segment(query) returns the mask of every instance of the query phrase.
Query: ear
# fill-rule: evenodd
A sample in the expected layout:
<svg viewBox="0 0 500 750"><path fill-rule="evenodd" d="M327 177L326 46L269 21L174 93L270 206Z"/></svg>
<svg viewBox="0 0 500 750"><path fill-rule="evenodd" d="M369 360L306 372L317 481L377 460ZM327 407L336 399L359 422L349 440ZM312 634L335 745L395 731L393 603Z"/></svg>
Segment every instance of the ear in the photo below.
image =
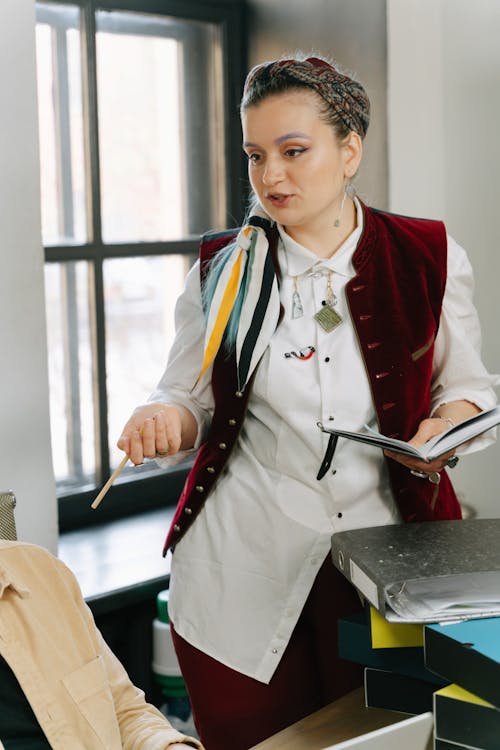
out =
<svg viewBox="0 0 500 750"><path fill-rule="evenodd" d="M356 132L351 131L342 145L344 157L344 175L347 179L351 179L356 173L359 167L361 161L363 150L362 138Z"/></svg>

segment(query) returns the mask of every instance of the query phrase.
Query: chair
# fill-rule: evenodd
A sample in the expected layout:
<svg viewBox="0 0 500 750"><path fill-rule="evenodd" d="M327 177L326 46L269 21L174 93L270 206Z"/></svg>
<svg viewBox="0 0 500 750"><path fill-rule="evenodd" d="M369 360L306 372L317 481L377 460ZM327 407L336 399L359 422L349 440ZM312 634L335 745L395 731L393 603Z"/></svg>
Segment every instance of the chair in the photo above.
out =
<svg viewBox="0 0 500 750"><path fill-rule="evenodd" d="M17 534L14 511L16 504L15 494L11 491L7 491L5 492L0 492L0 539L15 540L17 539Z"/></svg>

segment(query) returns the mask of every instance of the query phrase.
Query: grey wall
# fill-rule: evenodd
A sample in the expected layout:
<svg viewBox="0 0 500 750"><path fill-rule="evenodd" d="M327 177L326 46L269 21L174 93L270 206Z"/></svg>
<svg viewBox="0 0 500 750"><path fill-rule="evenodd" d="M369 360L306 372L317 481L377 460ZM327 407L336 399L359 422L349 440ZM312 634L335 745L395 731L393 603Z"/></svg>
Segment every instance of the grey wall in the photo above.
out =
<svg viewBox="0 0 500 750"><path fill-rule="evenodd" d="M385 0L249 0L249 64L251 65L298 50L327 54L358 77L365 87L372 103L372 119L365 143L365 154L357 180L357 188L363 200L380 208L387 208L388 196L387 169L387 100Z"/></svg>
<svg viewBox="0 0 500 750"><path fill-rule="evenodd" d="M494 0L418 0L387 0L388 32L390 207L394 211L444 219L448 230L467 251L474 270L475 284L475 302L481 319L483 336L483 358L490 371L500 373L500 338L498 334L500 259L497 221L498 179L500 171L500 47L498 40L500 25L500 2ZM463 501L473 507L480 516L495 517L500 515L498 485L499 442L487 450L465 457L453 472L454 484Z"/></svg>
<svg viewBox="0 0 500 750"><path fill-rule="evenodd" d="M2 354L0 369L0 489L12 489L18 498L16 517L19 537L26 541L36 542L55 551L57 547L57 503L51 463L44 294L43 289L43 250L41 242L35 59L35 15L34 0L0 0L0 89L2 96L0 107L0 217L1 239L0 308L0 350Z"/></svg>

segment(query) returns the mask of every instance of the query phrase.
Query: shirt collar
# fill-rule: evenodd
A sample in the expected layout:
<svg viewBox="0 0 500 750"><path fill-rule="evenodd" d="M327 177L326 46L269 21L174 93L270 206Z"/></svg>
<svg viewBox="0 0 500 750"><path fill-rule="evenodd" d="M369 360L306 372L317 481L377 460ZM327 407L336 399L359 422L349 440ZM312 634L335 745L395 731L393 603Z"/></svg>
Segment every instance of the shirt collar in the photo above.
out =
<svg viewBox="0 0 500 750"><path fill-rule="evenodd" d="M320 258L314 253L291 238L286 232L282 225L277 225L281 240L280 266L291 276L298 276L311 271L314 267L329 269L338 274L350 277L355 275L352 259L353 254L363 230L363 213L361 205L358 199L354 196L354 201L356 209L356 227L331 258L325 259Z"/></svg>
<svg viewBox="0 0 500 750"><path fill-rule="evenodd" d="M0 560L0 601L3 597L5 592L9 588L13 590L23 599L29 597L31 594L30 588L24 584L19 575L14 574L4 562Z"/></svg>

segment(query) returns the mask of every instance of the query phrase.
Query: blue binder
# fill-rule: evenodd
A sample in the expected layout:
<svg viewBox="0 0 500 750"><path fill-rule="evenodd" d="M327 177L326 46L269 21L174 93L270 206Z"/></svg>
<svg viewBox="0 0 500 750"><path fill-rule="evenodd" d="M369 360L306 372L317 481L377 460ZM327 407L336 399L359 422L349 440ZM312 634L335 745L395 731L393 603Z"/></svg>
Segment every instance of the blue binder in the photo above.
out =
<svg viewBox="0 0 500 750"><path fill-rule="evenodd" d="M424 646L425 664L427 668L498 707L500 707L500 617L427 625L424 630Z"/></svg>

